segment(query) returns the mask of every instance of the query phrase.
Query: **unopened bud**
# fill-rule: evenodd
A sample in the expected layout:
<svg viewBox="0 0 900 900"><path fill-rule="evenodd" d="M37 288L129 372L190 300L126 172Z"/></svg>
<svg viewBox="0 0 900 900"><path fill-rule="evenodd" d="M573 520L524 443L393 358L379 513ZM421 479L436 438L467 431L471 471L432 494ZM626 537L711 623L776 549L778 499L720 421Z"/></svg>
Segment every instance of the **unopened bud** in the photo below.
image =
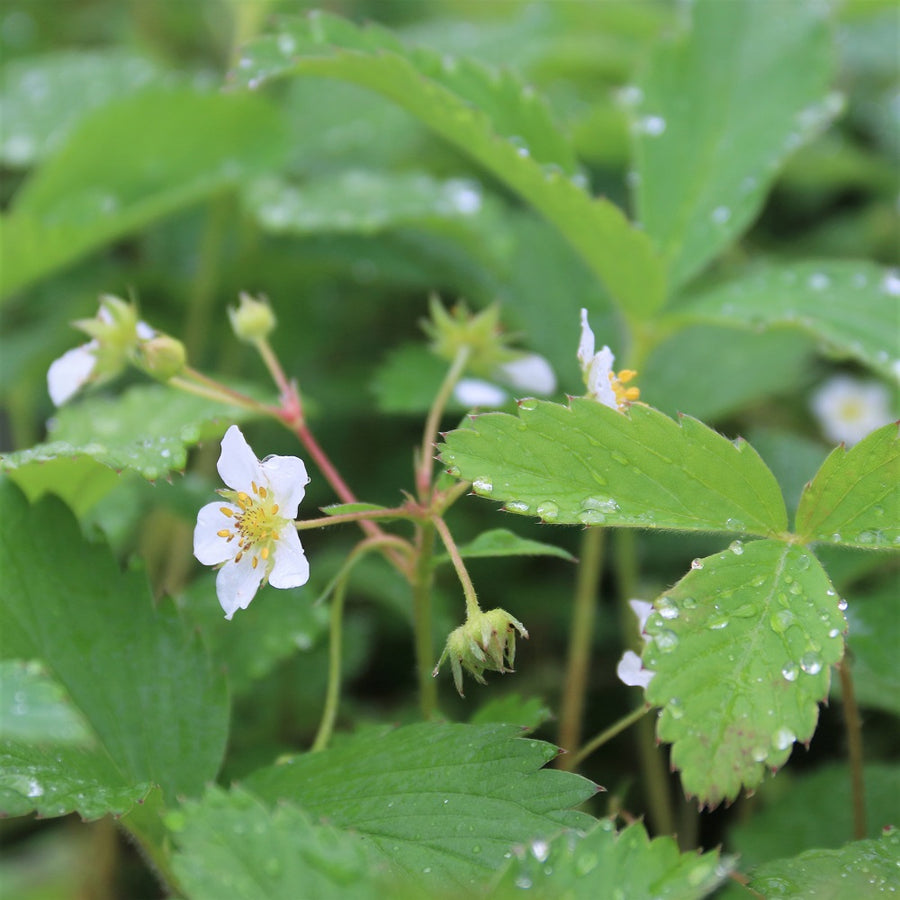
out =
<svg viewBox="0 0 900 900"><path fill-rule="evenodd" d="M184 370L186 363L186 351L182 342L168 335L159 334L151 338L140 342L136 352L136 361L139 366L150 375L160 380L167 380L179 374Z"/></svg>
<svg viewBox="0 0 900 900"><path fill-rule="evenodd" d="M239 294L240 304L237 308L228 307L228 313L234 333L240 340L251 343L267 337L273 330L277 324L275 316L267 300L254 298L245 292Z"/></svg>

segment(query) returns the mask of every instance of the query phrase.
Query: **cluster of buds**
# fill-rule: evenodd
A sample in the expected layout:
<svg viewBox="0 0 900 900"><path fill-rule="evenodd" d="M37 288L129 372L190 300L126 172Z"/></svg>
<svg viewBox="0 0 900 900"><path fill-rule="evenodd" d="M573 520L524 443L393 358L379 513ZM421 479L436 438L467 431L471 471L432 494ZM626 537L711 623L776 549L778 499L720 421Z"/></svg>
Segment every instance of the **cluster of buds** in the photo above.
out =
<svg viewBox="0 0 900 900"><path fill-rule="evenodd" d="M460 696L464 696L463 687L463 669L467 670L480 684L486 684L482 674L486 671L495 671L502 674L514 672L516 633L527 640L528 633L523 624L503 609L497 608L486 612L479 611L469 615L466 622L451 633L433 674L437 675L445 659L449 659L455 685Z"/></svg>

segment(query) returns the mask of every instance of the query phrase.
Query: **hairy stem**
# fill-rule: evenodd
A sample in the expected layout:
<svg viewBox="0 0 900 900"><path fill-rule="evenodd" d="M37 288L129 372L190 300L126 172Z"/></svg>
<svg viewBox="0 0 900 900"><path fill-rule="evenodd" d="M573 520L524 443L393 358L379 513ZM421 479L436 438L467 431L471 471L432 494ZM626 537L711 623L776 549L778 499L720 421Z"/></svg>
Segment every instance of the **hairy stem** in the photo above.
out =
<svg viewBox="0 0 900 900"><path fill-rule="evenodd" d="M424 503L430 492L434 460L434 447L441 418L452 392L463 372L471 354L470 348L464 345L458 351L431 406L425 424L416 472L416 486L420 501Z"/></svg>
<svg viewBox="0 0 900 900"><path fill-rule="evenodd" d="M340 698L341 672L342 625L344 601L347 583L346 575L337 585L332 600L330 622L329 649L329 670L325 704L317 733L310 752L317 752L326 749L332 734Z"/></svg>
<svg viewBox="0 0 900 900"><path fill-rule="evenodd" d="M867 834L863 769L863 749L861 720L856 702L852 676L845 657L838 666L841 683L841 696L847 734L848 756L850 768L853 811L854 838L858 840L865 838Z"/></svg>
<svg viewBox="0 0 900 900"><path fill-rule="evenodd" d="M435 536L433 521L423 521L417 528L416 540L417 560L413 580L413 613L417 676L419 688L421 713L424 719L430 719L435 712L437 701L437 687L432 675L433 665L433 649L431 629L431 598L433 578L432 562Z"/></svg>
<svg viewBox="0 0 900 900"><path fill-rule="evenodd" d="M575 751L580 742L598 594L599 581L602 565L605 531L601 528L587 528L583 536L575 593L564 688L558 737L559 746L572 752L559 756L559 768L568 769L574 765L577 758Z"/></svg>
<svg viewBox="0 0 900 900"><path fill-rule="evenodd" d="M441 517L435 516L432 520L448 552L462 586L466 603L467 618L480 613L480 609L473 583L460 554L457 546L445 522Z"/></svg>

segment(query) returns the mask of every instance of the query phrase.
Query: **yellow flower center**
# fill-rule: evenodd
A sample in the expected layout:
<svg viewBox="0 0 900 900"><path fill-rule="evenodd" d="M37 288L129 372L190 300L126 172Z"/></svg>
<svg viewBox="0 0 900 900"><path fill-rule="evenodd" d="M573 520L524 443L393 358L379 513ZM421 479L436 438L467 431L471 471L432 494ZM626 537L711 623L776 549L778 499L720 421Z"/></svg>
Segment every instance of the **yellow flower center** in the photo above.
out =
<svg viewBox="0 0 900 900"><path fill-rule="evenodd" d="M622 369L618 373L610 372L609 377L611 386L616 398L617 405L622 408L639 399L640 393L640 389L636 386L626 387L626 385L636 377L638 371L629 369Z"/></svg>
<svg viewBox="0 0 900 900"><path fill-rule="evenodd" d="M266 487L251 482L252 495L245 492L219 491L222 496L234 503L240 510L237 514L232 507L220 506L220 511L233 523L232 527L218 531L218 535L230 542L237 539L238 549L234 557L234 562L240 562L245 552L252 554L251 566L256 570L261 559L266 566L273 552L281 530L289 520L279 515L279 505L273 502Z"/></svg>

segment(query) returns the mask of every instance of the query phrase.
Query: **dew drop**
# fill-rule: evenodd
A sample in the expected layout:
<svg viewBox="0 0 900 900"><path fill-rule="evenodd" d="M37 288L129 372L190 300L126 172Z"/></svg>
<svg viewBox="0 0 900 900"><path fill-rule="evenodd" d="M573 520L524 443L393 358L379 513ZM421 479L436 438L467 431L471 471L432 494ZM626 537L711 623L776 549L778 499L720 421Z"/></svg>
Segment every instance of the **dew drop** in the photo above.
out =
<svg viewBox="0 0 900 900"><path fill-rule="evenodd" d="M841 598L838 602L838 610L844 611L847 609L848 603L845 598Z"/></svg>
<svg viewBox="0 0 900 900"><path fill-rule="evenodd" d="M524 398L518 401L518 408L524 411L532 411L537 408L538 402L535 398Z"/></svg>
<svg viewBox="0 0 900 900"><path fill-rule="evenodd" d="M718 225L722 225L728 222L731 217L731 210L725 206L719 206L712 210L710 217L713 223Z"/></svg>
<svg viewBox="0 0 900 900"><path fill-rule="evenodd" d="M704 563L702 559L696 558L691 562L691 569L696 570L703 569Z"/></svg>
<svg viewBox="0 0 900 900"><path fill-rule="evenodd" d="M634 107L641 103L645 94L642 89L636 85L626 85L617 91L616 96L618 103L623 107Z"/></svg>
<svg viewBox="0 0 900 900"><path fill-rule="evenodd" d="M792 663L787 663L782 668L781 672L784 679L789 682L793 682L797 679L799 672L798 666Z"/></svg>
<svg viewBox="0 0 900 900"><path fill-rule="evenodd" d="M646 115L637 120L635 124L635 129L638 133L642 133L653 137L662 135L665 131L667 126L666 120L663 117L655 115Z"/></svg>
<svg viewBox="0 0 900 900"><path fill-rule="evenodd" d="M831 535L831 539L833 543L838 543L842 541L842 535L838 532L836 532Z"/></svg>
<svg viewBox="0 0 900 900"><path fill-rule="evenodd" d="M296 49L296 42L292 35L283 33L278 36L277 43L278 48L281 53L286 56L291 55Z"/></svg>
<svg viewBox="0 0 900 900"><path fill-rule="evenodd" d="M729 622L728 618L722 614L709 619L707 623L707 627L712 630L720 630L724 629L728 626Z"/></svg>
<svg viewBox="0 0 900 900"><path fill-rule="evenodd" d="M522 501L511 501L506 503L504 507L507 511L519 514L526 514L529 512L530 508L529 504Z"/></svg>
<svg viewBox="0 0 900 900"><path fill-rule="evenodd" d="M742 520L735 518L728 518L725 523L728 530L740 532L744 531L745 526Z"/></svg>
<svg viewBox="0 0 900 900"><path fill-rule="evenodd" d="M534 840L531 844L531 852L535 859L542 863L545 862L549 855L549 844L544 840Z"/></svg>
<svg viewBox="0 0 900 900"><path fill-rule="evenodd" d="M892 296L900 296L900 273L894 271L887 273L881 283L881 289L886 293Z"/></svg>
<svg viewBox="0 0 900 900"><path fill-rule="evenodd" d="M751 755L755 762L761 763L765 761L768 756L768 748L760 747L754 747L751 751Z"/></svg>
<svg viewBox="0 0 900 900"><path fill-rule="evenodd" d="M493 491L493 485L490 478L482 476L483 477L478 477L473 480L473 489L476 494L490 496Z"/></svg>
<svg viewBox="0 0 900 900"><path fill-rule="evenodd" d="M772 743L776 750L782 751L788 748L796 739L795 735L788 727L781 727L773 734Z"/></svg>
<svg viewBox="0 0 900 900"><path fill-rule="evenodd" d="M833 639L839 637L841 631L837 628L833 628L828 631L828 637Z"/></svg>
<svg viewBox="0 0 900 900"><path fill-rule="evenodd" d="M739 556L743 554L744 550L743 544L740 540L736 540L731 543L728 548L732 553Z"/></svg>
<svg viewBox="0 0 900 900"><path fill-rule="evenodd" d="M801 570L806 570L811 566L811 561L809 556L804 554L798 557L795 562L796 567Z"/></svg>
<svg viewBox="0 0 900 900"><path fill-rule="evenodd" d="M555 521L558 517L559 513L559 505L552 501L546 501L540 504L539 504L536 510L537 515L547 522Z"/></svg>
<svg viewBox="0 0 900 900"><path fill-rule="evenodd" d="M668 620L676 619L680 613L677 605L669 596L663 596L657 601L656 606L657 611L662 618Z"/></svg>
<svg viewBox="0 0 900 900"><path fill-rule="evenodd" d="M683 701L677 697L673 697L668 702L666 707L671 717L677 720L683 718L685 711Z"/></svg>
<svg viewBox="0 0 900 900"><path fill-rule="evenodd" d="M654 639L659 650L666 653L671 652L677 647L679 640L675 632L668 629L662 629L655 635Z"/></svg>
<svg viewBox="0 0 900 900"><path fill-rule="evenodd" d="M794 614L788 609L782 609L774 612L770 619L770 623L772 630L779 634L783 633L794 623Z"/></svg>
<svg viewBox="0 0 900 900"><path fill-rule="evenodd" d="M817 674L822 670L823 664L821 657L816 653L811 651L804 654L800 660L800 667L806 674L813 675Z"/></svg>
<svg viewBox="0 0 900 900"><path fill-rule="evenodd" d="M688 596L681 599L681 606L685 609L695 609L697 606L697 600L692 596Z"/></svg>
<svg viewBox="0 0 900 900"><path fill-rule="evenodd" d="M578 513L577 518L580 523L587 526L603 524L606 520L606 516L602 513L596 510L587 509Z"/></svg>
<svg viewBox="0 0 900 900"><path fill-rule="evenodd" d="M811 289L819 291L826 289L831 283L829 276L824 273L818 272L809 276L807 283Z"/></svg>

